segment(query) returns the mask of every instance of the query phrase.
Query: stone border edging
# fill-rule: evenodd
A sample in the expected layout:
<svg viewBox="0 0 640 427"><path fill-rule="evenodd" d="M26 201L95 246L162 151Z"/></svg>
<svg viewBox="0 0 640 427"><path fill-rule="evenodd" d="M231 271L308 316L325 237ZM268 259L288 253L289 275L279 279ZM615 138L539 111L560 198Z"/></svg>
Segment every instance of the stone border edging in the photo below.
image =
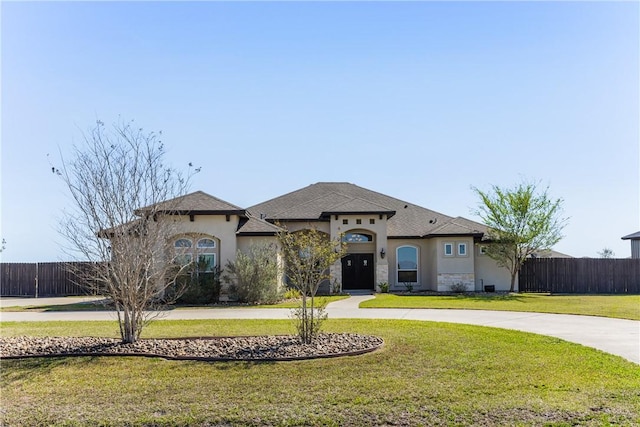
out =
<svg viewBox="0 0 640 427"><path fill-rule="evenodd" d="M43 358L78 357L136 357L161 358L166 360L187 361L220 362L242 362L269 363L281 361L297 361L354 356L370 353L380 349L384 344L384 340L376 336L370 335L365 337L373 337L380 341L378 344L351 351L342 351L331 353L320 353L297 356L267 357L210 357L181 355L177 356L166 354L147 352L68 352L41 354L32 354L0 356L0 360L9 360ZM163 338L145 339L139 341L150 340L182 341L193 340L213 341L215 340L241 338L241 339L267 337L265 336L240 336L224 337L216 336L212 337ZM333 334L336 335L350 335L348 334ZM289 337L284 335L280 335L280 337Z"/></svg>

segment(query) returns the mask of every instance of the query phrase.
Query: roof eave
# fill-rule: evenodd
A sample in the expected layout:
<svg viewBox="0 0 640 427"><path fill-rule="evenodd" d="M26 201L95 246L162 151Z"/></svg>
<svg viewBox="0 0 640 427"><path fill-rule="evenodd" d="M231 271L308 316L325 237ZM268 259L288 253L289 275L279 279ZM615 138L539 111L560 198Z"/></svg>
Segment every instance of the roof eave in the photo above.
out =
<svg viewBox="0 0 640 427"><path fill-rule="evenodd" d="M321 214L321 218L326 217L333 215L387 215L388 219L392 217L396 214L396 211L323 211Z"/></svg>

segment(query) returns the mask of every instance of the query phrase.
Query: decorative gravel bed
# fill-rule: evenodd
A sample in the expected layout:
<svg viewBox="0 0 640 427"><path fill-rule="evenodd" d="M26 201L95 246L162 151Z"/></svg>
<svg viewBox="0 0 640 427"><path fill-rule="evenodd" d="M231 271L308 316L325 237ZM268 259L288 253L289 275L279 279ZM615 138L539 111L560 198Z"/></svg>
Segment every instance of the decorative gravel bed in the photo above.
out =
<svg viewBox="0 0 640 427"><path fill-rule="evenodd" d="M0 337L0 359L53 356L81 356L88 355L111 356L142 356L184 360L225 361L261 361L296 360L356 355L373 351L382 346L383 340L375 336L352 334L320 334L312 344L302 344L297 336L267 336L160 339L142 339L133 344L123 344L119 339L90 337Z"/></svg>

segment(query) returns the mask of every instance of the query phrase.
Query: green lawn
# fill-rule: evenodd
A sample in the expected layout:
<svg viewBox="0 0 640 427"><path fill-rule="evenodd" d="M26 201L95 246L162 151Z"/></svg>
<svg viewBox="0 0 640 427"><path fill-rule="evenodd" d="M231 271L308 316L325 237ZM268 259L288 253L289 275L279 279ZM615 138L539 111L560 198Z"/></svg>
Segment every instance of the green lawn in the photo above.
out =
<svg viewBox="0 0 640 427"><path fill-rule="evenodd" d="M386 341L382 350L362 356L309 361L266 363L217 363L170 361L154 358L114 357L46 358L2 361L0 425L199 425L280 426L313 425L484 425L571 426L640 425L640 367L619 357L554 338L506 330L440 323L393 320L328 320L326 331L344 331L379 335ZM239 320L199 321L156 321L143 332L148 337L275 334L292 333L291 321ZM113 336L117 328L115 322L90 322L2 323L1 335L80 335Z"/></svg>
<svg viewBox="0 0 640 427"><path fill-rule="evenodd" d="M562 295L512 293L512 294L491 294L430 295L425 296L413 295L377 294L375 299L366 301L360 304L360 308L428 308L451 309L472 309L533 312L589 315L640 320L640 295Z"/></svg>
<svg viewBox="0 0 640 427"><path fill-rule="evenodd" d="M60 312L83 311L101 311L112 310L113 308L100 302L80 302L74 303L55 305L42 305L16 306L2 307L0 311L9 312L27 312L31 311L38 312ZM170 307L170 309L202 309L237 308L297 308L300 304L300 300L293 300L267 305L243 305L239 304L219 305L175 305ZM348 295L337 295L335 296L324 296L316 297L316 304L328 303L348 298Z"/></svg>

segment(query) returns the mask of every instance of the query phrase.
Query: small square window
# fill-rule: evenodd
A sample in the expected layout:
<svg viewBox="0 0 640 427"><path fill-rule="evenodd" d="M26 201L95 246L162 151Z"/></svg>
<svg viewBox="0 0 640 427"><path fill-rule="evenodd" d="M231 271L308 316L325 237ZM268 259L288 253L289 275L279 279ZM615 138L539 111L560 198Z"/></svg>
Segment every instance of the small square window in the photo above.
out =
<svg viewBox="0 0 640 427"><path fill-rule="evenodd" d="M356 224L362 224L362 220L360 219L356 219Z"/></svg>
<svg viewBox="0 0 640 427"><path fill-rule="evenodd" d="M458 256L467 256L467 244L465 243L458 243L457 248L457 252Z"/></svg>
<svg viewBox="0 0 640 427"><path fill-rule="evenodd" d="M348 219L343 219L342 223L345 225L347 225L349 223Z"/></svg>
<svg viewBox="0 0 640 427"><path fill-rule="evenodd" d="M369 224L375 224L375 219L371 218L369 221Z"/></svg>
<svg viewBox="0 0 640 427"><path fill-rule="evenodd" d="M445 243L444 246L444 255L447 256L453 256L453 244L451 243Z"/></svg>
<svg viewBox="0 0 640 427"><path fill-rule="evenodd" d="M486 255L487 249L487 247L483 245L479 247L479 254L482 255Z"/></svg>

